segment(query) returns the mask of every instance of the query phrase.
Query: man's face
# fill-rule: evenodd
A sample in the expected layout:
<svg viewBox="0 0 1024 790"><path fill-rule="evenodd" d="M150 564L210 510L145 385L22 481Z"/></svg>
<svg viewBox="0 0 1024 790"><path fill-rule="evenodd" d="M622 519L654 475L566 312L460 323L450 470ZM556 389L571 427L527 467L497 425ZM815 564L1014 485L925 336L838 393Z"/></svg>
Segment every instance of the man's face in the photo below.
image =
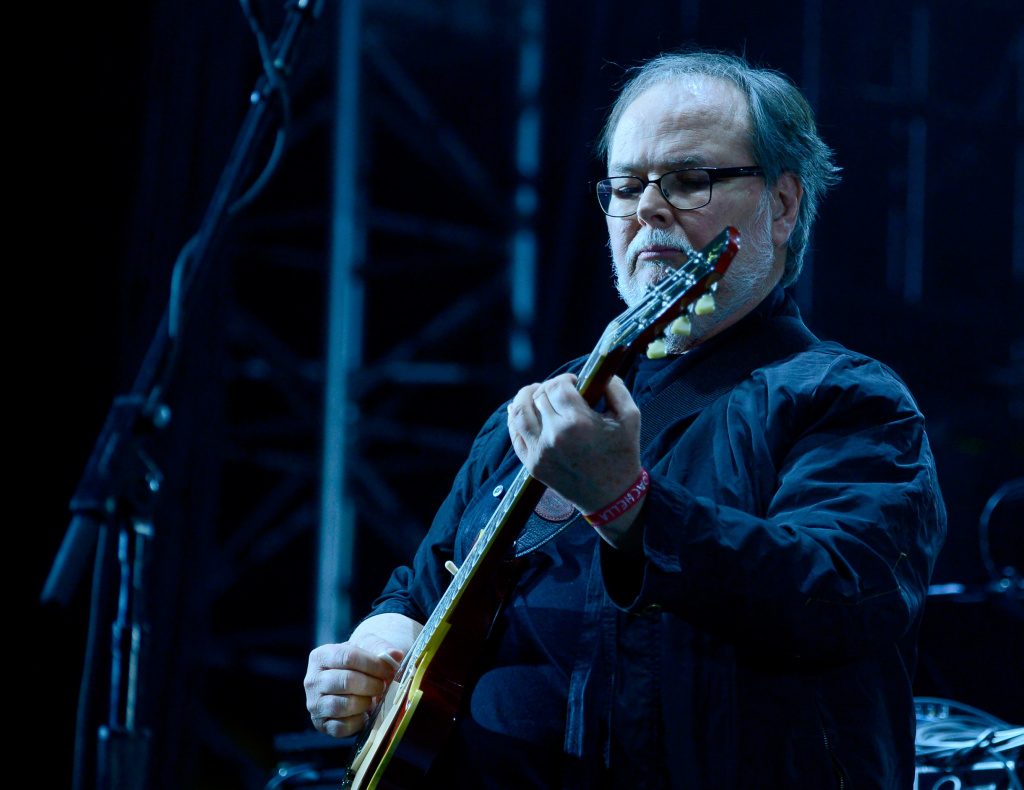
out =
<svg viewBox="0 0 1024 790"><path fill-rule="evenodd" d="M780 280L785 260L785 244L789 234L785 227L775 228L774 216L782 213L777 187L769 197L762 177L744 177L715 182L710 203L700 209L680 210L668 205L657 186L649 186L642 195L635 215L624 218L607 217L610 245L619 290L628 305L636 304L649 284L661 277L664 264L678 266L686 260L685 250L703 248L729 224L741 233L741 249L721 283L715 298L720 308L702 325L695 323L694 340L707 333L711 327L724 328L752 310ZM649 180L669 171L689 167L724 167L757 166L750 148L750 116L747 99L731 82L697 76L658 84L641 94L625 111L613 134L609 154L608 175L637 175Z"/></svg>

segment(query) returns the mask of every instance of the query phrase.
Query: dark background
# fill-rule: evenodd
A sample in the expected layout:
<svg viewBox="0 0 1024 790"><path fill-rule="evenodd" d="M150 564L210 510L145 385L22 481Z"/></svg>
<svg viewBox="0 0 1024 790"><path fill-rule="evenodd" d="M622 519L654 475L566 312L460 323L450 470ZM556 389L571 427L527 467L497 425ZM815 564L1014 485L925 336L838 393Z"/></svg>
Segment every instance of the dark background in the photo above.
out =
<svg viewBox="0 0 1024 790"><path fill-rule="evenodd" d="M751 61L783 70L807 91L844 178L823 204L811 262L795 292L814 331L886 361L908 382L926 416L949 512L950 534L933 581L978 586L989 582L979 549L979 516L996 489L1024 473L1024 36L1019 2L751 3L549 2L543 16L542 150L535 229L539 245L533 366L510 374L504 361L509 312L493 276L503 270L515 180L514 149L518 6L514 3L384 3L365 13L361 156L377 210L368 214L365 357L370 365L443 312L453 332L432 354L476 373L408 395L387 380L367 386L366 426L383 426L358 448L388 474L360 480L370 492L397 477L416 503L396 509L402 530L367 529L359 538L354 614L362 613L396 561L407 558L481 420L506 396L589 347L618 308L611 284L602 215L586 198L584 183L602 172L590 150L625 65L687 42L745 52ZM155 732L152 787L261 787L275 764L272 735L307 728L300 681L314 637L315 559L330 239L337 8L329 4L292 80L294 116L285 157L269 189L231 225L194 307L170 404L176 419L153 451L168 481L158 514L151 583L152 657L141 716ZM18 607L32 621L27 642L14 641L30 740L45 740L52 755L38 770L59 787L68 784L88 600L86 581L66 611L35 603L67 524L66 507L111 400L130 386L167 301L173 258L198 225L245 112L260 67L249 29L235 3L183 1L75 7L25 25L35 58L19 62L12 117L17 143L9 149L16 196L8 261L20 263L33 311L18 311L14 382L30 408L16 448L15 490L42 506L27 518L29 569ZM1020 610L1005 595L931 599L923 636L917 693L947 696L1019 723L1024 720L1019 663L1023 651ZM460 254L401 215L425 173L453 184L453 205L422 212L429 219L458 223ZM1020 556L1019 512L992 527L1000 565ZM472 189L463 188L455 148L483 167ZM911 138L925 129L923 169L915 168ZM913 205L924 209L920 248L913 247ZM907 259L921 262L920 288L907 287ZM280 23L281 8L264 6L272 39Z"/></svg>

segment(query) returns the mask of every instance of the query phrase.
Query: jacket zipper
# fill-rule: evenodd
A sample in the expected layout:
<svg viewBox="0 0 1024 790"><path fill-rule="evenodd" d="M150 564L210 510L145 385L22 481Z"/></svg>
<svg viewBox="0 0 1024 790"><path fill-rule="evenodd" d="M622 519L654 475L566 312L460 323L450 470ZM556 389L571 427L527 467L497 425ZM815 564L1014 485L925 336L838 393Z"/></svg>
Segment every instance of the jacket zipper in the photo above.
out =
<svg viewBox="0 0 1024 790"><path fill-rule="evenodd" d="M833 766L833 770L839 782L838 790L844 790L845 786L843 774L836 762L831 750L828 736L823 722L820 722L821 731L825 747Z"/></svg>

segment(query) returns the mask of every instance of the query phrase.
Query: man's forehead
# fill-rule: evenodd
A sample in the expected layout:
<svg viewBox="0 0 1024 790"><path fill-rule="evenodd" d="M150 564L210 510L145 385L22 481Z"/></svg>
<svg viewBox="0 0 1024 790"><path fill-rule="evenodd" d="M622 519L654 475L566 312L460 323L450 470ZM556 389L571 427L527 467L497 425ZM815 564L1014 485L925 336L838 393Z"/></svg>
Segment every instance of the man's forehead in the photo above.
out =
<svg viewBox="0 0 1024 790"><path fill-rule="evenodd" d="M743 92L732 81L706 75L680 75L652 85L633 100L622 113L612 137L611 154L615 153L616 145L622 138L634 135L649 136L682 129L718 130L725 134L731 132L747 139L750 126L749 102Z"/></svg>
<svg viewBox="0 0 1024 790"><path fill-rule="evenodd" d="M683 102L699 105L731 107L738 108L746 105L745 95L735 83L729 79L703 74L688 74L668 78L651 86L646 92L655 92L661 94L666 102Z"/></svg>

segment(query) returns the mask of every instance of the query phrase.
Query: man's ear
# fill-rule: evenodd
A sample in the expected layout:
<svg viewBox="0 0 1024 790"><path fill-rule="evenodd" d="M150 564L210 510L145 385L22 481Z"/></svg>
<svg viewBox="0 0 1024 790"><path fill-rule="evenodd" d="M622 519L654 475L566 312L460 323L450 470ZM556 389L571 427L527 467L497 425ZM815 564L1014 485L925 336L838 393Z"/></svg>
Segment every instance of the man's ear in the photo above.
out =
<svg viewBox="0 0 1024 790"><path fill-rule="evenodd" d="M787 171L780 174L776 184L772 190L772 238L774 246L779 247L786 245L798 220L800 204L802 200L803 190L800 180L795 174Z"/></svg>

